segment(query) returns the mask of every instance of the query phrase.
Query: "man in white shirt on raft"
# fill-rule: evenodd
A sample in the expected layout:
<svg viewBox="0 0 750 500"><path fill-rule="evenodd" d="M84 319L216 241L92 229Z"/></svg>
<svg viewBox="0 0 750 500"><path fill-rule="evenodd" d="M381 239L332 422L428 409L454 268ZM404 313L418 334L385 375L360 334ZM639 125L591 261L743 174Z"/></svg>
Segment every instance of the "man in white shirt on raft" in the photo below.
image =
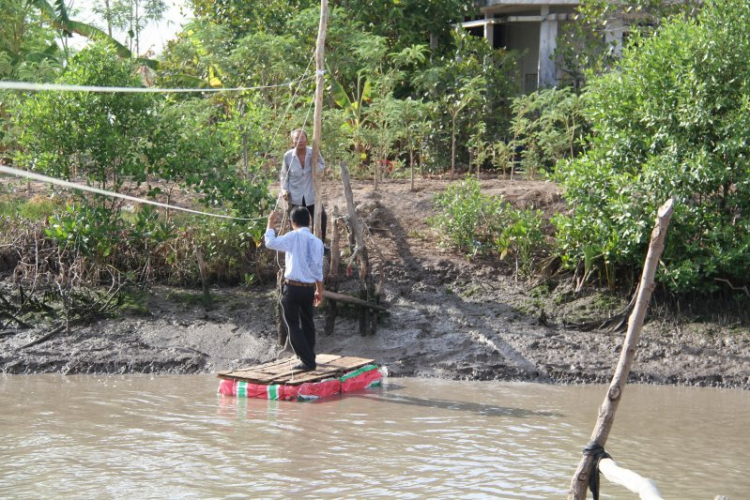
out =
<svg viewBox="0 0 750 500"><path fill-rule="evenodd" d="M304 371L316 370L315 344L316 338L313 309L322 303L323 295L323 271L324 243L310 232L310 213L305 206L295 207L291 212L292 232L277 237L274 229L279 219L280 213L274 212L269 216L265 238L265 244L268 249L285 252L285 262L284 281L281 300L284 320L287 327L292 348L301 361L292 369Z"/></svg>

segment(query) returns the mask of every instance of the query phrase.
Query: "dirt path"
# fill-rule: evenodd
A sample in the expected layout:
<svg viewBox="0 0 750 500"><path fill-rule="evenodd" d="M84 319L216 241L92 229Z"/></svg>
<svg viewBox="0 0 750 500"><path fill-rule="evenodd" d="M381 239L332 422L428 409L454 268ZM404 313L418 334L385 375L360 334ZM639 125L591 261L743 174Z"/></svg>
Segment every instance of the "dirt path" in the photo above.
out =
<svg viewBox="0 0 750 500"><path fill-rule="evenodd" d="M433 212L433 195L446 187L448 180L417 181L417 192L410 192L407 181L388 181L375 193L370 183L354 183L355 199L384 258L371 257L386 279L381 300L391 313L374 337L359 337L357 319L344 309L331 336L319 335L318 352L371 357L388 366L393 374L456 378L579 382L608 381L619 354L623 334L577 331L563 327L567 319L602 314L597 294L565 295L564 280L552 294L547 286L533 289L515 282L508 265L485 259L468 260L438 246L435 232L425 222ZM234 368L290 355L276 346L273 312L274 295L270 285L256 287L213 290L214 308L208 311L196 300L200 292L159 288L152 289L146 301L147 314L109 320L61 333L43 343L23 349L24 345L41 334L35 331L0 336L0 369L6 373L60 372L65 373L189 373ZM677 383L750 388L750 334L732 326L660 322L646 324L632 378L655 383ZM485 193L501 194L516 205L532 205L553 213L564 208L555 185L540 181L507 181L494 179L481 181ZM326 188L327 209L345 211L345 202L339 185L329 182ZM325 320L321 312L318 318L319 333Z"/></svg>

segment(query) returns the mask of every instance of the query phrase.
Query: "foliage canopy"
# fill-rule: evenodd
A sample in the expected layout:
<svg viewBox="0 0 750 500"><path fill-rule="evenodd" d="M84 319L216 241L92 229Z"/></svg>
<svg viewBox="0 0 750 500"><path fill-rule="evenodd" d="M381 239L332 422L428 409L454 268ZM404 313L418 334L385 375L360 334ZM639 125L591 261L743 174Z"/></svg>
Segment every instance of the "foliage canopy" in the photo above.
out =
<svg viewBox="0 0 750 500"><path fill-rule="evenodd" d="M747 268L750 264L750 150L748 141L750 94L750 4L742 0L708 0L697 20L674 19L666 23L653 38L639 39L625 53L618 69L591 81L587 112L595 130L587 154L560 167L557 178L566 190L566 197L576 211L557 220L561 250L570 263L597 261L608 277L618 269L638 267L643 257L656 208L672 196L678 201L668 237L659 279L676 291L712 291L723 279L739 286L748 282Z"/></svg>

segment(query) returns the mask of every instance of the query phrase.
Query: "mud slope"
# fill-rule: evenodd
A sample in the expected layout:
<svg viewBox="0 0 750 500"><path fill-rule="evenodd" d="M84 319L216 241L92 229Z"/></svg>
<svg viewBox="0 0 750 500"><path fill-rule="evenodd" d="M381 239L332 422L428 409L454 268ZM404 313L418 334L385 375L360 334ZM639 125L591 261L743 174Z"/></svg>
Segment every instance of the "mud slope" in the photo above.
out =
<svg viewBox="0 0 750 500"><path fill-rule="evenodd" d="M318 352L371 357L388 366L392 374L474 379L529 380L559 382L608 382L618 357L623 335L595 331L587 332L564 328L566 320L605 315L607 308L617 309L618 303L603 306L597 294L566 295L564 279L553 292L548 285L532 288L515 281L509 265L488 259L468 259L438 246L436 233L425 222L433 212L433 197L449 183L441 180L420 180L414 193L405 181L384 182L375 193L370 182L353 185L356 202L379 251L370 253L377 274L382 270L384 281L381 302L391 311L374 336L360 337L355 312L344 308L331 336L318 335ZM271 283L251 288L214 289L214 307L207 311L196 299L200 292L154 287L145 302L147 313L102 321L61 333L38 345L22 348L42 333L33 330L0 336L0 369L6 373L60 372L65 373L192 373L228 369L291 355L277 346L273 319L274 295ZM750 388L750 336L746 330L725 326L678 322L652 321L645 327L632 379L657 383L675 383ZM517 206L537 206L549 213L564 209L557 187L544 181L482 180L483 191L503 196ZM345 212L345 199L338 185L330 182L325 191L329 215L335 206ZM325 319L320 310L318 322L320 333ZM352 280L344 288L356 286Z"/></svg>

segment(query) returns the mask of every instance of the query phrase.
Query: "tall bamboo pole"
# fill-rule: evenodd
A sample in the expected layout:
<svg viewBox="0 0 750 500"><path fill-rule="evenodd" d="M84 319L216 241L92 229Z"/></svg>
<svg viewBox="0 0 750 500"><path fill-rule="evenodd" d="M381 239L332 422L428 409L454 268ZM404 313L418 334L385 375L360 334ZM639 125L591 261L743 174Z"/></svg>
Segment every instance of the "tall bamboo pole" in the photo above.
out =
<svg viewBox="0 0 750 500"><path fill-rule="evenodd" d="M609 388L602 404L599 409L597 422L591 436L592 442L604 447L613 424L616 411L622 396L635 356L643 324L650 299L655 286L654 278L664 246L664 242L669 223L673 212L674 200L670 198L658 211L656 223L652 232L649 248L638 292L636 303L629 319L628 329L616 370ZM572 479L568 496L568 500L585 500L589 481L589 473L594 457L590 455L584 455ZM598 474L597 470L592 473Z"/></svg>
<svg viewBox="0 0 750 500"><path fill-rule="evenodd" d="M313 127L312 158L311 163L313 171L313 180L315 196L314 233L317 237L321 238L321 226L323 206L323 202L320 184L320 176L318 170L318 163L322 133L322 115L324 84L324 53L326 33L328 17L328 0L321 0L321 8L319 30L316 45L315 59L316 61L316 83L314 117Z"/></svg>

